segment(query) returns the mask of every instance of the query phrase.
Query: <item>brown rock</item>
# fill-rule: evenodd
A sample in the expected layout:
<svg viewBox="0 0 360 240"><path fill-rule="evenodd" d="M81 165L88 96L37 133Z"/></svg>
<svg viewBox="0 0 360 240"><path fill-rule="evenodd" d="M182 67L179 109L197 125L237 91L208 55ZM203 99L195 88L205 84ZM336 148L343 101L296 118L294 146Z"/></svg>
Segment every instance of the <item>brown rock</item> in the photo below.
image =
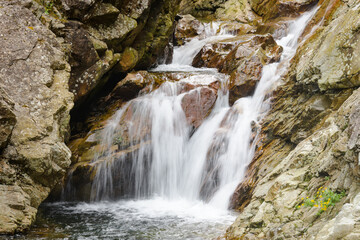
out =
<svg viewBox="0 0 360 240"><path fill-rule="evenodd" d="M175 27L174 40L175 44L180 46L181 45L185 44L185 42L190 41L192 37L198 36L202 34L204 30L204 27L202 23L198 20L192 16L188 14L189 15L180 15Z"/></svg>
<svg viewBox="0 0 360 240"><path fill-rule="evenodd" d="M195 89L184 95L182 102L182 107L184 111L186 117L189 124L196 128L200 126L203 121L208 115L210 113L213 106L217 98L217 93L215 90L208 87L199 87L201 88Z"/></svg>
<svg viewBox="0 0 360 240"><path fill-rule="evenodd" d="M294 16L298 16L300 13L305 11L309 9L318 2L315 0L263 0L250 0L249 2L252 8L258 15L262 16L265 20L272 19L278 17Z"/></svg>
<svg viewBox="0 0 360 240"><path fill-rule="evenodd" d="M231 75L230 80L230 103L232 103L241 97L249 96L254 92L256 84L261 78L262 68L266 64L281 60L280 59L282 51L282 47L277 45L275 41L271 35L256 35L254 36L246 36L243 42L239 43L226 57L222 63L219 70L224 73L227 73Z"/></svg>
<svg viewBox="0 0 360 240"><path fill-rule="evenodd" d="M200 68L202 67L215 68L216 68L220 69L226 57L229 53L231 51L237 46L236 41L234 42L224 42L212 43L206 44L194 58L192 64L192 66Z"/></svg>

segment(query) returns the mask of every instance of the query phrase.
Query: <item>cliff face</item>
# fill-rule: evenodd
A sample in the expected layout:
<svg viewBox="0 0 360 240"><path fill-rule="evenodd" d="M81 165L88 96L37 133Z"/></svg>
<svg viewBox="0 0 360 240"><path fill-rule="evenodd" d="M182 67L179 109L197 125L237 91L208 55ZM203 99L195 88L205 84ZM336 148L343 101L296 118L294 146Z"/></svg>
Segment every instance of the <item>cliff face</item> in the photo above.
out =
<svg viewBox="0 0 360 240"><path fill-rule="evenodd" d="M271 111L263 120L260 140L257 144L257 153L248 170L244 182L239 185L232 201L234 207L240 210L240 215L227 232L227 239L285 239L360 239L358 226L359 216L357 208L359 201L359 104L359 69L358 55L360 50L359 43L359 22L360 6L358 1L324 1L318 2L319 9L304 33L304 39L297 51L287 75L283 78L284 84L275 91Z"/></svg>
<svg viewBox="0 0 360 240"><path fill-rule="evenodd" d="M30 3L6 1L1 3L0 13L1 19L0 24L1 32L0 43L2 47L0 54L0 76L1 112L0 116L1 124L1 151L0 186L1 190L0 201L1 210L0 217L0 233L10 233L27 228L34 219L39 205L46 197L58 179L65 173L65 169L69 166L71 153L64 142L69 135L69 112L73 105L72 96L68 90L68 81L70 74L70 67L53 33L42 24L29 9L25 8Z"/></svg>
<svg viewBox="0 0 360 240"><path fill-rule="evenodd" d="M35 219L37 208L57 183L61 180L70 164L71 152L65 144L70 135L69 125L70 111L75 104L78 110L95 94L101 90L111 76L128 72L135 68L144 68L155 64L166 46L173 31L173 23L180 1L129 1L84 1L80 0L46 1L12 0L0 2L0 171L0 206L2 210L0 214L0 233L12 233L27 229Z"/></svg>

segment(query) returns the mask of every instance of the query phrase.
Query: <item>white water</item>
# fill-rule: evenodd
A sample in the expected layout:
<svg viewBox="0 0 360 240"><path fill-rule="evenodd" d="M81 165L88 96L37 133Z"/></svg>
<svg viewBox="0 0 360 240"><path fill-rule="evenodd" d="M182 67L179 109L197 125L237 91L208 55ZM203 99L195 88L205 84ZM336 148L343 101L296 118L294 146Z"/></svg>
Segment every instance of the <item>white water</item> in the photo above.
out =
<svg viewBox="0 0 360 240"><path fill-rule="evenodd" d="M226 35L216 35L214 30L210 31L210 36L202 40L195 39L185 45L174 50L173 64L160 66L153 71L184 71L195 72L192 76L177 82L166 82L158 89L149 94L134 99L115 114L103 131L102 142L108 149L98 157L105 155L105 159L98 170L93 187L93 200L103 200L113 197L112 188L114 181L112 171L113 152L109 150L115 135L119 132L119 122L124 120L126 114L131 111L131 119L126 122L131 137L130 141L133 146L140 144L139 150L131 156L133 163L131 169L133 176L134 200L117 202L112 205L114 209L120 208L130 209L145 218L162 218L170 215L178 217L188 222L194 220L198 225L214 222L226 224L234 220L234 215L227 210L230 198L236 187L242 181L247 166L250 162L254 154L254 148L251 144L252 130L252 122L258 122L268 109L269 105L265 100L267 95L280 79L288 67L290 60L296 52L297 40L316 10L305 14L291 24L288 35L277 41L284 49L280 63L271 64L264 67L261 79L253 96L239 99L231 108L228 104L228 94L226 88L226 76L209 69L196 69L190 66L192 59L205 44L214 40L225 39L232 36ZM218 79L223 82L215 106L210 115L191 136L192 129L187 123L181 104L184 95L181 90L184 83L189 82L206 85L210 81ZM101 203L90 205L101 208ZM148 130L147 136L142 135ZM89 205L81 206L87 209Z"/></svg>

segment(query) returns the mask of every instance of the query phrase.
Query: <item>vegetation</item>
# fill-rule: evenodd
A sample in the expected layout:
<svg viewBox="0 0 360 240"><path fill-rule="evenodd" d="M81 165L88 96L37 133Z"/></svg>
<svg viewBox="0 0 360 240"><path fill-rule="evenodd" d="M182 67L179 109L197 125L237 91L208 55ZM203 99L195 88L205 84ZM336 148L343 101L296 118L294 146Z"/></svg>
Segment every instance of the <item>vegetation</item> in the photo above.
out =
<svg viewBox="0 0 360 240"><path fill-rule="evenodd" d="M311 207L319 208L319 210L318 214L320 214L324 212L337 203L346 195L345 190L340 193L333 192L332 190L326 188L320 187L317 192L315 196L315 197L308 198L310 197L302 198L301 201L302 201L298 206L297 204L296 208L299 209L302 207L308 207L313 208Z"/></svg>

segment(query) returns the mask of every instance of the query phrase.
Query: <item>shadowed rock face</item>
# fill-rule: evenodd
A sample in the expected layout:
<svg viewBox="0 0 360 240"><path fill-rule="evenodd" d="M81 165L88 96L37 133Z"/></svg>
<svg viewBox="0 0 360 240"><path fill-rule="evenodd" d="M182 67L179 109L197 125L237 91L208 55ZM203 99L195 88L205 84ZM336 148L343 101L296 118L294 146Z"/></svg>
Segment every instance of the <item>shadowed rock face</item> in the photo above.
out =
<svg viewBox="0 0 360 240"><path fill-rule="evenodd" d="M79 108L82 104L86 105L97 96L112 74L125 74L135 68L145 69L155 64L165 49L173 32L173 24L180 0L172 1L167 0L155 1L148 1L128 0L124 1L112 0L103 2L98 0L90 1L82 1L62 0L60 8L64 15L59 18L52 15L46 15L45 20L58 37L64 38L66 48L70 56L69 62L72 68L70 86L71 91L75 96L75 108ZM71 21L59 20L66 16Z"/></svg>
<svg viewBox="0 0 360 240"><path fill-rule="evenodd" d="M65 173L65 169L69 166L71 153L63 141L69 136L69 111L73 105L72 96L68 90L68 83L70 75L70 68L53 33L48 29L33 15L31 11L11 1L0 3L0 13L1 17L0 26L0 43L1 47L0 54L0 140L2 154L0 158L0 205L1 209L0 218L0 233L12 233L28 228L34 219L39 205L47 196L52 188Z"/></svg>

